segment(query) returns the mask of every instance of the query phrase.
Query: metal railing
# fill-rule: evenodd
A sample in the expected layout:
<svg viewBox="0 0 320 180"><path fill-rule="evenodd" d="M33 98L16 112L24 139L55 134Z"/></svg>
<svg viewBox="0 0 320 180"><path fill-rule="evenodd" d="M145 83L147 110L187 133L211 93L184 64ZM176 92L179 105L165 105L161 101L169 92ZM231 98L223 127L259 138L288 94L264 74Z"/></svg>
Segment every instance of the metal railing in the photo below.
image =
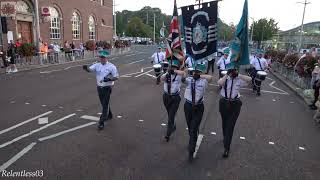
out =
<svg viewBox="0 0 320 180"><path fill-rule="evenodd" d="M274 62L273 64L272 62L272 69L284 77L292 83L298 87L302 89L311 89L312 87L312 78L305 77L301 77L295 72L293 68L289 68L278 62Z"/></svg>

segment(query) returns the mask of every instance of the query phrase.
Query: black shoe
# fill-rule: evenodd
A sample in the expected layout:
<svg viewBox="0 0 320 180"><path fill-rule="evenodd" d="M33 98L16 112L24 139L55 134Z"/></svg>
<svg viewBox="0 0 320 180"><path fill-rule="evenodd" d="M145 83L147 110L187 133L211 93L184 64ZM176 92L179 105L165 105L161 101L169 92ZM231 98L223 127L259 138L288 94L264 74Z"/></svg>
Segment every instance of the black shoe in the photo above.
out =
<svg viewBox="0 0 320 180"><path fill-rule="evenodd" d="M257 92L257 96L261 96L261 93L259 92Z"/></svg>
<svg viewBox="0 0 320 180"><path fill-rule="evenodd" d="M223 154L223 158L228 158L229 156L229 150L225 150Z"/></svg>
<svg viewBox="0 0 320 180"><path fill-rule="evenodd" d="M194 153L189 153L188 157L188 161L191 163L192 163L194 159L193 154Z"/></svg>
<svg viewBox="0 0 320 180"><path fill-rule="evenodd" d="M164 138L166 142L169 142L170 140L170 136L165 136Z"/></svg>
<svg viewBox="0 0 320 180"><path fill-rule="evenodd" d="M103 130L104 128L104 123L99 123L98 128L98 130Z"/></svg>
<svg viewBox="0 0 320 180"><path fill-rule="evenodd" d="M313 110L317 110L317 107L314 105L309 107L311 108L309 109Z"/></svg>

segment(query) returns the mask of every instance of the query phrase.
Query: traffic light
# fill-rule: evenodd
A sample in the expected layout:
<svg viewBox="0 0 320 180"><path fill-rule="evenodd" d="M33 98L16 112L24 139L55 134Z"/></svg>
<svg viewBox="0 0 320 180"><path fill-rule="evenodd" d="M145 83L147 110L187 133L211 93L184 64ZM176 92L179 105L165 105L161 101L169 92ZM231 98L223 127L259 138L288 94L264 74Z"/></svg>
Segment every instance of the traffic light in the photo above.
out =
<svg viewBox="0 0 320 180"><path fill-rule="evenodd" d="M3 34L7 34L8 30L7 25L6 17L1 17L2 32Z"/></svg>

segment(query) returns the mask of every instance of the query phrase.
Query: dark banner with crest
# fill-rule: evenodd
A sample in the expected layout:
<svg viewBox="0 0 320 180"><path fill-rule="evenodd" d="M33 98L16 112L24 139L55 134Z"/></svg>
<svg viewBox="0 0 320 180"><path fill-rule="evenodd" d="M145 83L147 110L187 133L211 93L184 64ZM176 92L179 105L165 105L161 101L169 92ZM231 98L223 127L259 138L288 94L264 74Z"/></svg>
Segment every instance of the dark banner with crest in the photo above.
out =
<svg viewBox="0 0 320 180"><path fill-rule="evenodd" d="M202 3L199 9L195 9L195 6L199 7L199 5L194 5L190 6L182 7L182 14L184 29L184 39L186 47L186 53L197 61L201 61L206 60L210 58L213 58L213 54L217 51L217 13L218 1L211 1L213 2Z"/></svg>

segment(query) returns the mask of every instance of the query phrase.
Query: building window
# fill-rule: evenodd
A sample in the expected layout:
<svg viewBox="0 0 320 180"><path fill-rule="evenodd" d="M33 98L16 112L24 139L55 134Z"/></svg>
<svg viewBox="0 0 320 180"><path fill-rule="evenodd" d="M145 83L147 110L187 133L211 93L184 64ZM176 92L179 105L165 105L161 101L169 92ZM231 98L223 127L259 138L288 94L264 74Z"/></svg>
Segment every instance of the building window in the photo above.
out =
<svg viewBox="0 0 320 180"><path fill-rule="evenodd" d="M80 38L81 29L80 28L81 24L80 26L80 17L78 13L74 12L72 16L72 31L73 39L75 40L79 40Z"/></svg>
<svg viewBox="0 0 320 180"><path fill-rule="evenodd" d="M24 13L28 14L33 12L32 11L28 4L24 1L21 1L21 0L17 2L16 7L16 11L20 13Z"/></svg>
<svg viewBox="0 0 320 180"><path fill-rule="evenodd" d="M51 7L49 8L50 10L50 19L51 17L50 26L50 39L60 39L61 25L60 16L58 10L55 8Z"/></svg>
<svg viewBox="0 0 320 180"><path fill-rule="evenodd" d="M89 28L89 39L91 40L95 40L96 29L95 28L95 20L93 16L89 16L88 26Z"/></svg>

